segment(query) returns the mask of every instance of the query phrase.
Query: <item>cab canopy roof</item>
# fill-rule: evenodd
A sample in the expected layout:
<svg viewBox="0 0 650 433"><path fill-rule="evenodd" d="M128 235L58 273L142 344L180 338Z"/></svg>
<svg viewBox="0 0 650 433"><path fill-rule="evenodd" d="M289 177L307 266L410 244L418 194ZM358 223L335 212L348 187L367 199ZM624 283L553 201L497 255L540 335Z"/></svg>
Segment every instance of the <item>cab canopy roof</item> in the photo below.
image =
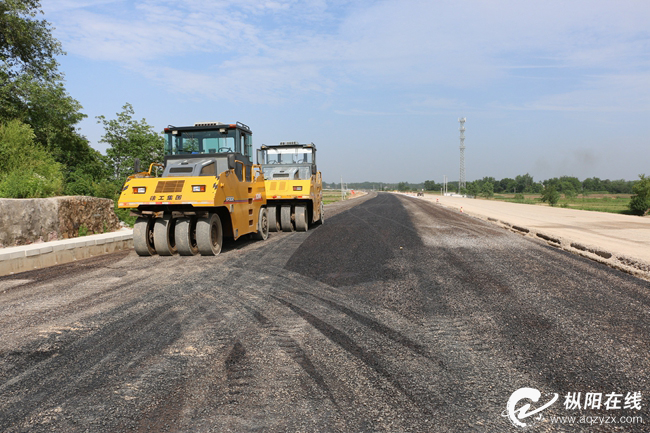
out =
<svg viewBox="0 0 650 433"><path fill-rule="evenodd" d="M298 148L313 148L315 151L316 147L313 142L308 144L300 144L299 142L293 141L289 141L285 142L280 142L279 144L275 145L269 145L263 144L260 149L279 148L291 147Z"/></svg>
<svg viewBox="0 0 650 433"><path fill-rule="evenodd" d="M233 124L229 124L218 122L198 122L191 126L182 126L178 127L170 125L164 129L164 133L168 133L175 134L178 132L191 131L210 130L233 129L239 129L244 131L252 135L251 129L246 125L238 121Z"/></svg>

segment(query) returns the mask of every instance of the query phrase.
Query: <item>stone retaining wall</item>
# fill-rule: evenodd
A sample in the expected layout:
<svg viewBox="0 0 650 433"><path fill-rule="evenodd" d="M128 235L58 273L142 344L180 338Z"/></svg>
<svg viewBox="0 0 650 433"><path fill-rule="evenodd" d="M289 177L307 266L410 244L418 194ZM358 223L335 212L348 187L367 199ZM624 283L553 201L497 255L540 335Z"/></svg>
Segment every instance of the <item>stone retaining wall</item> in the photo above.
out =
<svg viewBox="0 0 650 433"><path fill-rule="evenodd" d="M34 199L0 199L0 248L78 237L80 229L88 234L95 234L114 231L120 229L119 220L113 210L114 203L110 199L82 196L58 197Z"/></svg>

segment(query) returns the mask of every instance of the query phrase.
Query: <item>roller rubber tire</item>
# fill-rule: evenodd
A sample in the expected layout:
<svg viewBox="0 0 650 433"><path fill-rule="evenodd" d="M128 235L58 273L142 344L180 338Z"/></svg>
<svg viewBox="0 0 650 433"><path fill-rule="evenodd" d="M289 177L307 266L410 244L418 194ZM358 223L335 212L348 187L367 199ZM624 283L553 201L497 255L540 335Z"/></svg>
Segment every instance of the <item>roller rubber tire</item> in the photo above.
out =
<svg viewBox="0 0 650 433"><path fill-rule="evenodd" d="M221 250L223 242L223 236L221 220L217 214L211 214L207 217L198 219L196 227L196 238L199 251L203 256L211 256L218 255Z"/></svg>
<svg viewBox="0 0 650 433"><path fill-rule="evenodd" d="M183 256L192 256L198 254L199 251L196 242L196 218L184 217L182 218L178 218L175 227L175 240L178 253Z"/></svg>
<svg viewBox="0 0 650 433"><path fill-rule="evenodd" d="M158 218L154 220L154 232L153 236L155 249L158 254L162 256L171 256L177 253L175 242L175 227L176 220L169 215L166 215L162 218Z"/></svg>
<svg viewBox="0 0 650 433"><path fill-rule="evenodd" d="M258 219L258 231L253 234L253 238L257 240L267 240L269 233L269 222L267 209L262 207L259 212Z"/></svg>
<svg viewBox="0 0 650 433"><path fill-rule="evenodd" d="M281 231L280 223L280 219L278 217L278 207L274 206L268 206L267 215L268 215L269 231L272 232L277 232Z"/></svg>
<svg viewBox="0 0 650 433"><path fill-rule="evenodd" d="M153 235L154 220L146 217L138 217L135 223L133 233L133 242L136 253L141 256L151 256L155 254L155 251Z"/></svg>
<svg viewBox="0 0 650 433"><path fill-rule="evenodd" d="M320 213L319 220L316 222L321 225L324 224L325 219L324 210L324 205L322 201L320 203L319 209L320 207Z"/></svg>
<svg viewBox="0 0 650 433"><path fill-rule="evenodd" d="M281 218L281 223L282 231L287 232L293 232L295 229L291 217L291 205L282 205L280 214Z"/></svg>
<svg viewBox="0 0 650 433"><path fill-rule="evenodd" d="M306 205L296 205L295 208L295 225L296 231L302 232L306 232L308 229L308 213Z"/></svg>

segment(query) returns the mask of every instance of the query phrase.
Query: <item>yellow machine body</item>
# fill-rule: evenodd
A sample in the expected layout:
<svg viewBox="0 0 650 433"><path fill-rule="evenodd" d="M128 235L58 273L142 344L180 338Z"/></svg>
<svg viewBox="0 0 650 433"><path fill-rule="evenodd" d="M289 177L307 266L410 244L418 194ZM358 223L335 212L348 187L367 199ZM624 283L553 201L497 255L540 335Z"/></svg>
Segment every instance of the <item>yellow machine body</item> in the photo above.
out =
<svg viewBox="0 0 650 433"><path fill-rule="evenodd" d="M224 224L224 235L236 239L243 235L255 232L257 228L257 216L261 207L266 205L266 196L263 176L257 169L251 181L240 181L234 170L229 170L215 176L161 178L157 177L130 177L124 185L118 204L118 208L138 210L156 216L167 211L184 215L199 214L218 208L226 209L230 218L231 233L226 232L227 223Z"/></svg>
<svg viewBox="0 0 650 433"><path fill-rule="evenodd" d="M260 167L252 163L251 129L242 123L230 124L211 122L184 127L165 127L165 164L151 164L149 171L132 175L125 181L118 203L119 208L131 210L131 214L138 216L134 228L134 248L139 255L146 256L154 254L171 255L178 253L182 255L217 255L221 250L223 238L237 239L251 233L255 239L265 240L268 235L268 224L266 195L263 175ZM162 176L153 175L153 168L162 168Z"/></svg>
<svg viewBox="0 0 650 433"><path fill-rule="evenodd" d="M324 208L322 198L322 176L316 167L316 147L313 143L307 144L300 144L296 142L283 142L278 145L264 145L258 152L258 162L264 174L267 199L270 231L306 231L312 223L324 223Z"/></svg>

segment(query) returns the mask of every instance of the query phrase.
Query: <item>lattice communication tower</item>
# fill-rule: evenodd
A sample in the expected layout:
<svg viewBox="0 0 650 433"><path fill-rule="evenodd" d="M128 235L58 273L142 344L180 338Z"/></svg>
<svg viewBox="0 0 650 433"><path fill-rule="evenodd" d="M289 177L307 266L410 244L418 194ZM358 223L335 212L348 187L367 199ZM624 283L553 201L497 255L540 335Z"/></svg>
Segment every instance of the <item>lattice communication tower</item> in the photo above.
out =
<svg viewBox="0 0 650 433"><path fill-rule="evenodd" d="M466 121L465 117L459 118L460 128L459 127L460 135L460 166L459 189L459 194L462 189L466 187L465 172L465 162L464 157L465 147L464 143L465 137L464 132L465 134L465 129L464 125Z"/></svg>

